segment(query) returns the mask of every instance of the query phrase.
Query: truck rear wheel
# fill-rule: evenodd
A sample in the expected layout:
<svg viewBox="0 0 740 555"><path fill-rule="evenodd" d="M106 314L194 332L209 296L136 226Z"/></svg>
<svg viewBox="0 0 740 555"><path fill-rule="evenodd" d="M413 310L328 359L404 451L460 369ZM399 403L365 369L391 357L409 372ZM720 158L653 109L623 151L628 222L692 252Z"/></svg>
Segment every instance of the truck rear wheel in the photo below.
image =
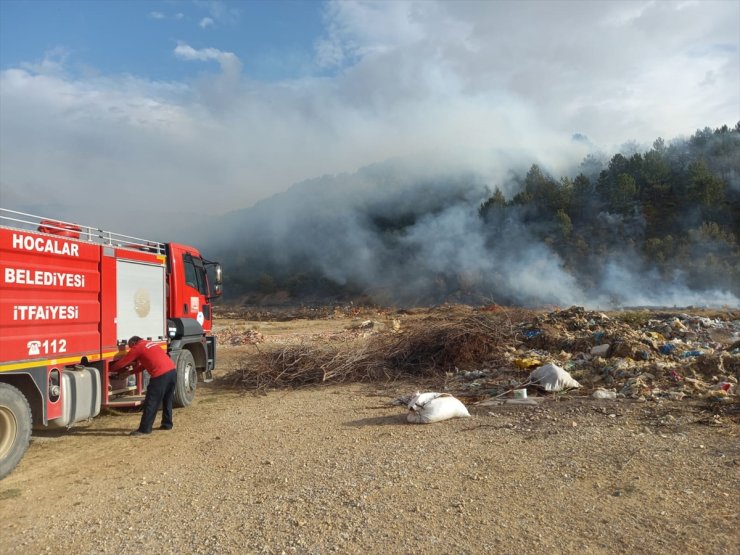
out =
<svg viewBox="0 0 740 555"><path fill-rule="evenodd" d="M32 415L30 407L24 395L16 388L8 384L0 383L0 480L12 471L23 456L28 446L30 440L32 424Z"/></svg>
<svg viewBox="0 0 740 555"><path fill-rule="evenodd" d="M177 407L184 407L188 406L193 402L195 395L197 383L197 371L192 353L184 348L177 359L177 381L173 403Z"/></svg>

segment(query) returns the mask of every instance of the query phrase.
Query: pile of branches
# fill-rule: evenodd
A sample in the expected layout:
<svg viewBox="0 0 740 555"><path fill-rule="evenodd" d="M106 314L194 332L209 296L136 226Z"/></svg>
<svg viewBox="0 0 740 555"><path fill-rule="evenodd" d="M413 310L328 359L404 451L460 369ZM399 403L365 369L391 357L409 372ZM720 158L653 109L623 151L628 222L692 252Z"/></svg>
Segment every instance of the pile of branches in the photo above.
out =
<svg viewBox="0 0 740 555"><path fill-rule="evenodd" d="M259 389L293 387L329 382L334 383L415 377L420 376L430 377L454 370L459 366L482 364L505 364L505 348L513 342L519 320L518 314L500 313L496 314L474 314L455 319L430 318L408 324L402 332L382 332L352 343L343 345L305 344L287 346L279 350L262 351L253 356L238 370L231 375L232 382L245 387Z"/></svg>
<svg viewBox="0 0 740 555"><path fill-rule="evenodd" d="M401 334L385 336L376 336L375 349L377 356L382 358L385 365L392 374L405 376L428 375L451 370L460 365L487 363L496 363L503 353L503 347L512 340L515 331L509 322L500 317L477 314L458 320L425 320Z"/></svg>

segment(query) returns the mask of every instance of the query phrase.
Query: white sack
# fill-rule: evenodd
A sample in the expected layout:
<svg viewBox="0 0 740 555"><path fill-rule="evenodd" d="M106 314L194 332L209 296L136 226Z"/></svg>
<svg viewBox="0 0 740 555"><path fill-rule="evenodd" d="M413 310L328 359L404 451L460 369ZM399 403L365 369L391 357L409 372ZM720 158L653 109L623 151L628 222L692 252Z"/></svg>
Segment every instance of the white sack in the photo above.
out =
<svg viewBox="0 0 740 555"><path fill-rule="evenodd" d="M470 415L464 404L456 398L448 394L435 392L421 393L417 392L409 401L407 406L410 412L407 417L408 422L415 423L432 423L458 417L469 417Z"/></svg>
<svg viewBox="0 0 740 555"><path fill-rule="evenodd" d="M566 371L562 368L552 363L550 363L539 367L530 374L528 380L534 384L548 391L559 391L581 387L579 383Z"/></svg>

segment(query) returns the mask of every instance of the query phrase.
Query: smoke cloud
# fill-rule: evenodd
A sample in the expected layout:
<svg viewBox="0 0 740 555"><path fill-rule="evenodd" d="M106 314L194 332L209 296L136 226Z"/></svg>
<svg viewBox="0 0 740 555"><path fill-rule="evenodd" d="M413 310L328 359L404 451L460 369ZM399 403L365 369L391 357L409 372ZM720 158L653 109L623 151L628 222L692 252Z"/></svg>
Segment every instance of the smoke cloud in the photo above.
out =
<svg viewBox="0 0 740 555"><path fill-rule="evenodd" d="M354 174L324 177L297 185L288 192L257 204L254 208L233 213L219 223L227 242L213 245L229 272L250 291L259 290L259 278L269 277L282 285L319 275L344 290L369 297L375 302L410 306L446 302L497 303L529 306L578 304L594 308L610 308L624 306L739 306L740 302L731 292L689 286L679 271L667 278L645 263L630 246L629 235L640 236L640 218L601 213L598 218L613 237L613 247L607 254L585 253L580 267L568 267L554 249L536 236L537 223L525 222L522 214L511 210L484 219L479 216L479 206L492 194L485 179L473 173L446 173L431 165L422 173L416 165L397 160L363 169Z"/></svg>
<svg viewBox="0 0 740 555"><path fill-rule="evenodd" d="M552 222L526 222L512 212L506 221L481 221L476 210L495 185L509 197L518 189L516 177L536 162L556 176L569 174L589 152L633 149L660 136L676 137L702 127L737 122L740 70L737 25L740 7L736 2L615 1L606 3L567 1L495 2L330 1L325 4L324 28L302 66L275 80L257 80L249 71L254 61L233 47L219 46L217 33L209 34L212 45L194 44L169 35L161 48L192 74L174 81L85 67L72 50L56 49L40 59L20 62L0 70L0 201L7 207L138 236L189 242L220 251L227 266L243 276L312 273L394 302L493 299L528 304L685 302L737 303L723 293L702 292L698 299L678 274L669 284L655 286L650 267L631 266L627 246L582 263L589 271L570 267L533 231ZM603 214L604 228L640 235L645 223ZM581 167L589 176L601 169L598 155ZM740 173L731 171L723 178L737 191ZM208 13L215 23L235 14ZM143 11L153 24L162 14ZM221 3L209 3L210 10L225 9Z"/></svg>
<svg viewBox="0 0 740 555"><path fill-rule="evenodd" d="M394 157L445 159L498 182L521 159L542 164L560 174L597 145L609 152L627 140L650 141L659 136L675 137L706 125L715 126L738 120L738 3L729 2L434 2L331 1L326 4L324 28L303 66L281 79L259 82L249 72L254 62L235 49L218 46L218 35L210 35L213 45L192 44L171 36L163 37L162 48L170 52L172 63L191 69L191 76L175 81L105 72L104 68L83 67L73 51L53 51L41 60L28 60L0 71L0 193L31 212L53 208L53 215L134 234L170 236L173 222L191 223L260 201L310 177L356 172L359 168ZM207 13L215 21L227 14ZM590 141L570 141L573 135Z"/></svg>

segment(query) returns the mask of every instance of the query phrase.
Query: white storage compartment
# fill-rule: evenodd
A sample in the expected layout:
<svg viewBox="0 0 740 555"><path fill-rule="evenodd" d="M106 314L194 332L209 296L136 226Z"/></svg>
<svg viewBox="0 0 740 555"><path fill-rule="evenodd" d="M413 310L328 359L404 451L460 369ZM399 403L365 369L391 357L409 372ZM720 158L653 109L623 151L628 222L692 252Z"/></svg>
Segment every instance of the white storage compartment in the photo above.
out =
<svg viewBox="0 0 740 555"><path fill-rule="evenodd" d="M62 416L48 422L50 427L70 427L75 423L93 418L99 414L101 406L101 385L100 374L96 368L87 367L76 370L64 370L62 377L61 397L62 401Z"/></svg>
<svg viewBox="0 0 740 555"><path fill-rule="evenodd" d="M165 267L161 266L119 259L117 263L117 294L116 339L121 340L126 340L134 335L147 339L159 340L166 337L166 300L165 289L166 285Z"/></svg>

